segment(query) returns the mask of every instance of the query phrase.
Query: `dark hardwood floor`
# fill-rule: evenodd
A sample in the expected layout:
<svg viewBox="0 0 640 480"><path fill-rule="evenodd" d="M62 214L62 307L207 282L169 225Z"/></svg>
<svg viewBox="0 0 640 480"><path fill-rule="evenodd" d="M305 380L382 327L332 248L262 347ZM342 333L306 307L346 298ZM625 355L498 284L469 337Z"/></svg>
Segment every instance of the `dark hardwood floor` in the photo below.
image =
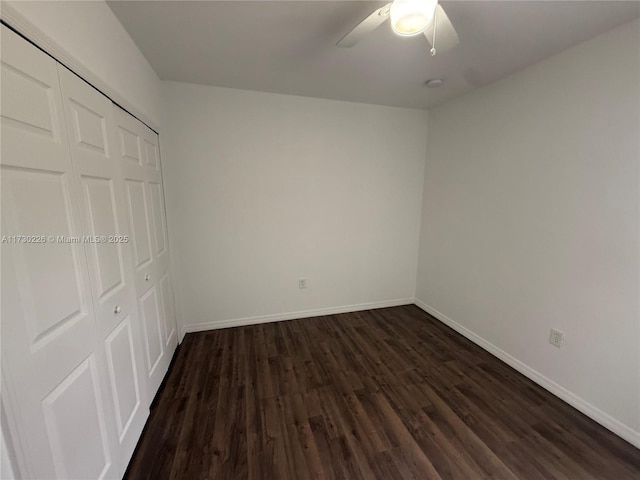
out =
<svg viewBox="0 0 640 480"><path fill-rule="evenodd" d="M640 452L416 307L408 306L219 330L187 335L176 357L127 472L127 479L252 479L301 480L311 478L336 479L534 479L609 480L640 479Z"/></svg>

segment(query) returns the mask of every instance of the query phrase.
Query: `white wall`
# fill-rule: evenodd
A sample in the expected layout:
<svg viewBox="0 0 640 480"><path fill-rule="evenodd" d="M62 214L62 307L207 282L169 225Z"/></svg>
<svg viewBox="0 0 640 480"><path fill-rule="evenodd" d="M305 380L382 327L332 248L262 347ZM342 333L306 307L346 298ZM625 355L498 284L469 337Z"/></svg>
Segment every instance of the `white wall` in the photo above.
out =
<svg viewBox="0 0 640 480"><path fill-rule="evenodd" d="M635 21L548 59L506 79L430 111L428 149L425 176L417 297L426 309L439 312L440 318L456 322L461 330L485 345L640 447L640 284L639 280L640 24ZM551 326L565 332L566 346L560 350L547 343Z"/></svg>
<svg viewBox="0 0 640 480"><path fill-rule="evenodd" d="M82 1L3 1L0 8L3 18L12 26L99 88L106 94L157 130L161 122L161 81L106 3L102 0Z"/></svg>
<svg viewBox="0 0 640 480"><path fill-rule="evenodd" d="M249 317L294 318L305 312L380 302L410 303L414 294L425 149L426 111L412 110L168 82L164 86L168 121L162 139L166 200L179 310L178 318L188 330L208 326L236 324ZM297 281L301 277L308 278L308 289L299 290Z"/></svg>

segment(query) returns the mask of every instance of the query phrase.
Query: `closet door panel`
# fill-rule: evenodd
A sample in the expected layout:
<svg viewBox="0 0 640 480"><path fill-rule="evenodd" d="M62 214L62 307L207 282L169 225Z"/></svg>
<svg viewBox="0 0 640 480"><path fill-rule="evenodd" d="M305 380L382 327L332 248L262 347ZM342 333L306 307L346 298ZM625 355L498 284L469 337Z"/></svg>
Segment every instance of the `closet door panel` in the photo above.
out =
<svg viewBox="0 0 640 480"><path fill-rule="evenodd" d="M138 297L152 286L155 277L154 264L154 245L153 216L149 186L146 181L147 163L147 155L145 139L142 133L142 124L130 115L119 108L114 107L117 131L119 140L118 153L118 159L121 165L124 179L127 210L132 240L133 262L136 289Z"/></svg>
<svg viewBox="0 0 640 480"><path fill-rule="evenodd" d="M153 233L152 237L153 255L153 269L157 284L161 302L163 323L163 336L168 353L165 361L168 367L171 355L177 345L177 335L173 291L169 276L169 260L168 239L161 170L161 160L158 135L143 124L141 134L147 147L146 152L146 170L145 175L149 196L149 203L151 208Z"/></svg>
<svg viewBox="0 0 640 480"><path fill-rule="evenodd" d="M159 161L158 144L154 136L153 132L148 132L144 141L145 149L145 153L146 165L155 171L159 171L160 166Z"/></svg>
<svg viewBox="0 0 640 480"><path fill-rule="evenodd" d="M109 157L107 134L106 121L104 116L79 101L71 99L66 105L69 110L72 117L73 134L72 138L76 145L82 148L95 153L100 157L105 158ZM69 72L67 74L63 74L63 78L73 74Z"/></svg>
<svg viewBox="0 0 640 480"><path fill-rule="evenodd" d="M149 396L152 397L156 392L168 367L177 342L175 331L175 317L173 305L173 295L168 278L169 258L161 174L158 136L146 126L119 108L114 108L119 141L118 148L118 155L125 180L127 211L132 234L133 261L136 287L144 331L147 377L149 381Z"/></svg>
<svg viewBox="0 0 640 480"><path fill-rule="evenodd" d="M104 417L98 385L98 377L93 354L83 362L48 395L44 399L43 406L49 441L53 456L57 477L63 479L83 479L104 478L112 464L106 428L107 421ZM89 436L86 432L93 432Z"/></svg>
<svg viewBox="0 0 640 480"><path fill-rule="evenodd" d="M109 370L109 376L115 409L116 423L119 441L124 442L131 429L132 424L136 421L136 416L143 407L141 399L141 391L136 363L136 356L131 324L131 317L127 316L114 330L105 341ZM137 440L136 436L131 438Z"/></svg>
<svg viewBox="0 0 640 480"><path fill-rule="evenodd" d="M128 179L125 182L128 215L130 220L134 255L134 267L136 272L136 276L140 277L144 280L145 275L152 262L152 252L151 237L149 221L149 208L147 190L147 185L142 180Z"/></svg>
<svg viewBox="0 0 640 480"><path fill-rule="evenodd" d="M143 140L143 165L145 168L146 176L147 180L152 181L161 182L161 175L159 146L158 135L144 124L140 124L140 133Z"/></svg>
<svg viewBox="0 0 640 480"><path fill-rule="evenodd" d="M125 111L115 106L113 107L117 132L119 140L118 149L118 159L122 165L123 175L125 179L133 179L143 181L146 179L147 165L147 151L145 141L145 136L144 125Z"/></svg>
<svg viewBox="0 0 640 480"><path fill-rule="evenodd" d="M162 335L161 304L159 303L157 289L155 285L141 296L140 301L145 336L147 360L147 372L151 388L153 392L157 391L166 371L165 367L164 356L165 350Z"/></svg>
<svg viewBox="0 0 640 480"><path fill-rule="evenodd" d="M157 258L163 257L167 251L166 229L164 207L162 191L162 185L156 182L149 182L148 184L150 201L154 227L154 253Z"/></svg>
<svg viewBox="0 0 640 480"><path fill-rule="evenodd" d="M168 350L171 352L177 343L177 337L176 332L174 299L172 286L168 272L161 279L159 283L163 305L165 342Z"/></svg>
<svg viewBox="0 0 640 480"><path fill-rule="evenodd" d="M32 75L21 69L19 65L13 66L3 62L2 68L3 72L3 81L7 89L21 94L3 99L2 109L5 120L17 127L22 128L36 135L52 138L57 134L55 127L56 118L51 109L53 101L51 87L52 86L37 80L47 76L47 65L40 71L36 68Z"/></svg>
<svg viewBox="0 0 640 480"><path fill-rule="evenodd" d="M118 131L120 143L120 152L121 158L131 165L138 166L142 166L142 151L138 134L129 130L123 126L119 126Z"/></svg>
<svg viewBox="0 0 640 480"><path fill-rule="evenodd" d="M25 49L21 44L25 41L2 26L3 54L0 59L2 82L2 91L8 94L2 96L2 129L12 133L2 139L2 150L8 152L22 151L21 165L44 169L48 165L60 171L60 166L66 164L66 133L61 124L59 97L55 61L42 61L43 54L34 47ZM47 157L42 154L47 150L51 153ZM21 50L18 56L13 52Z"/></svg>
<svg viewBox="0 0 640 480"><path fill-rule="evenodd" d="M96 239L112 237L120 232L118 226L118 217L113 179L107 178L81 175L81 186L87 210L88 230L91 236ZM126 282L124 269L123 248L121 243L107 241L100 243L96 242L90 243L88 248L92 249L93 269L95 273L96 291L99 302L104 302L121 291L126 287Z"/></svg>
<svg viewBox="0 0 640 480"><path fill-rule="evenodd" d="M117 478L120 472L112 454L116 431L109 427L111 414L104 404L105 392L99 378L104 365L95 353L99 346L89 284L88 269L82 245L72 240L81 235L77 196L69 153L56 62L3 26L1 63L2 79L2 149L0 158L2 207L2 297L1 301L3 374L6 378L11 400L9 407L16 424L19 437L16 441L28 470L22 474L26 478ZM13 241L11 236L31 236L31 241Z"/></svg>
<svg viewBox="0 0 640 480"><path fill-rule="evenodd" d="M57 243L52 238L73 239L77 234L73 220L75 216L69 197L69 185L65 173L17 168L2 164L2 200L3 238L10 239L14 236L46 237L46 243L2 243L3 260L11 261L15 269L21 303L24 311L23 323L28 339L27 347L31 356L37 358L41 352L56 355L56 363L45 362L43 374L47 376L75 367L80 357L88 355L92 344L93 327L89 295L85 289L86 273L83 263L83 252L78 244L62 241ZM75 345L75 335L90 341L81 347L79 356L65 350L69 347ZM3 153L3 161L19 161L19 157Z"/></svg>
<svg viewBox="0 0 640 480"><path fill-rule="evenodd" d="M64 67L58 66L68 129L71 133L70 147L80 198L84 235L91 240L84 244L88 259L98 330L102 344L101 353L105 356L106 370L102 380L109 395L109 404L115 418L117 456L122 469L126 468L148 415L147 384L141 385L140 380L144 381L144 350L133 275L129 227L126 217L126 206L121 168L117 158L118 142L111 101Z"/></svg>

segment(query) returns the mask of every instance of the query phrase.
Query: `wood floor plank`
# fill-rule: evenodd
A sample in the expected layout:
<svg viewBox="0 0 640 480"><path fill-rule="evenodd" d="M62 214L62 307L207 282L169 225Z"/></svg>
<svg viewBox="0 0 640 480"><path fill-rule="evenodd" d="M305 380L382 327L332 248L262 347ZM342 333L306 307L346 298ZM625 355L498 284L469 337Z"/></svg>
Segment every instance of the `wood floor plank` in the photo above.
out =
<svg viewBox="0 0 640 480"><path fill-rule="evenodd" d="M479 479L636 480L640 478L640 451L611 433L457 333L414 306L406 306L188 334L176 354L125 476L128 480L197 479L226 480L338 480L401 479L472 480Z"/></svg>

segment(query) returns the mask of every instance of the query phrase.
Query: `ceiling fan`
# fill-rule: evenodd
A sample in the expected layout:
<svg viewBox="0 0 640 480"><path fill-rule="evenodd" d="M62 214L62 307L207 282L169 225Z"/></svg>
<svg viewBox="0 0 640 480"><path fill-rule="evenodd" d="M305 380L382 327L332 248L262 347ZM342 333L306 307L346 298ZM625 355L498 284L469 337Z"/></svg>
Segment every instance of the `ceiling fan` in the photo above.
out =
<svg viewBox="0 0 640 480"><path fill-rule="evenodd" d="M413 36L423 34L431 45L431 55L435 56L437 52L441 53L451 49L459 43L459 38L452 24L444 10L437 0L394 0L373 12L347 34L337 43L337 47L346 48L353 47L363 38L389 19L393 31L400 36Z"/></svg>

